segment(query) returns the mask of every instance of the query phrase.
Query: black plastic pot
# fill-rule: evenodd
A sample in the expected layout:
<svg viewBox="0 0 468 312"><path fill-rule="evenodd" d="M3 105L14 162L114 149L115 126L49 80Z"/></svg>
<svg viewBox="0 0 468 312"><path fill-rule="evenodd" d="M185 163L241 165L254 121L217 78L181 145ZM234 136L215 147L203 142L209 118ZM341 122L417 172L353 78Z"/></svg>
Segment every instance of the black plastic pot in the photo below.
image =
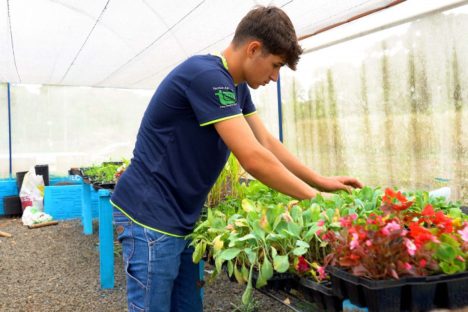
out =
<svg viewBox="0 0 468 312"><path fill-rule="evenodd" d="M99 183L95 182L97 183L92 183L94 189L97 190L102 189L106 189L113 190L115 187L115 183Z"/></svg>
<svg viewBox="0 0 468 312"><path fill-rule="evenodd" d="M3 199L4 214L5 216L9 216L22 215L22 210L21 201L19 196L5 196Z"/></svg>
<svg viewBox="0 0 468 312"><path fill-rule="evenodd" d="M385 312L414 311L427 311L436 308L460 308L468 305L468 272L464 272L451 275L442 274L438 275L423 277L408 277L397 280L392 279L386 280L372 280L365 278L355 276L348 272L336 267L328 267L327 269L331 277L333 293L350 299L351 303L361 307L367 307L370 312L375 311Z"/></svg>
<svg viewBox="0 0 468 312"><path fill-rule="evenodd" d="M468 206L462 206L460 207L463 213L468 215Z"/></svg>
<svg viewBox="0 0 468 312"><path fill-rule="evenodd" d="M435 282L428 281L426 277L416 277L412 278L405 278L406 284L403 288L402 293L402 310L409 311L427 311L431 310L435 308L435 298L437 283Z"/></svg>
<svg viewBox="0 0 468 312"><path fill-rule="evenodd" d="M311 279L307 278L300 278L298 283L301 293L305 296L307 300L315 303L321 311L336 312L342 311L343 300L334 295L330 281L322 282L317 282Z"/></svg>
<svg viewBox="0 0 468 312"><path fill-rule="evenodd" d="M437 285L435 296L435 302L437 307L444 308L452 309L456 308L460 308L468 306L468 271L460 273L451 275L445 275L431 276L426 278L429 280L438 280L434 281Z"/></svg>
<svg viewBox="0 0 468 312"><path fill-rule="evenodd" d="M340 294L349 299L355 305L362 307L367 307L369 311L392 312L402 311L401 305L402 288L405 283L401 280L371 280L352 275L352 274L336 267L328 267L328 270L331 276L333 276L332 283L336 283L336 279L341 279L340 284L341 290ZM335 294L335 285L332 284L332 288Z"/></svg>
<svg viewBox="0 0 468 312"><path fill-rule="evenodd" d="M16 181L18 190L18 194L20 192L21 188L24 178L24 177L28 171L23 171L19 172L16 172Z"/></svg>
<svg viewBox="0 0 468 312"><path fill-rule="evenodd" d="M36 175L42 175L43 177L44 184L45 186L49 186L49 169L48 165L36 165L35 167L35 171Z"/></svg>
<svg viewBox="0 0 468 312"><path fill-rule="evenodd" d="M71 168L68 170L68 174L71 175L80 175L81 177L81 172L80 168Z"/></svg>

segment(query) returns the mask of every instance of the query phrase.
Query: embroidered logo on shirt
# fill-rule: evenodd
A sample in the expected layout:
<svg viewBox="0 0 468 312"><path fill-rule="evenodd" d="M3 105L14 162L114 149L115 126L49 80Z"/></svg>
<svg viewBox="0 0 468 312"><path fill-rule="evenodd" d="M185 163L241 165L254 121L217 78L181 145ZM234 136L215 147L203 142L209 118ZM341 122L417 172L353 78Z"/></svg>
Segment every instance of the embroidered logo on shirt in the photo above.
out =
<svg viewBox="0 0 468 312"><path fill-rule="evenodd" d="M225 87L221 87L217 88L212 88L215 90L214 95L217 97L219 102L222 107L229 106L237 104L236 99L236 97L235 93L231 90Z"/></svg>

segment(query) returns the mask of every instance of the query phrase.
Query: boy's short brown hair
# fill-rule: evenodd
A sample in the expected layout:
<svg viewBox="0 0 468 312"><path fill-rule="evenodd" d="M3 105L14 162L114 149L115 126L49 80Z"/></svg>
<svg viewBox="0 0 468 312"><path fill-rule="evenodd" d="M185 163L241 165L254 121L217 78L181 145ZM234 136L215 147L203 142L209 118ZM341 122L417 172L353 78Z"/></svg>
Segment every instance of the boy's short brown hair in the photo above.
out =
<svg viewBox="0 0 468 312"><path fill-rule="evenodd" d="M236 47L244 43L248 40L255 39L262 42L265 52L283 57L289 68L295 70L300 57L303 51L298 42L294 27L291 21L285 12L279 8L272 6L265 7L259 6L248 13L237 26L232 42Z"/></svg>

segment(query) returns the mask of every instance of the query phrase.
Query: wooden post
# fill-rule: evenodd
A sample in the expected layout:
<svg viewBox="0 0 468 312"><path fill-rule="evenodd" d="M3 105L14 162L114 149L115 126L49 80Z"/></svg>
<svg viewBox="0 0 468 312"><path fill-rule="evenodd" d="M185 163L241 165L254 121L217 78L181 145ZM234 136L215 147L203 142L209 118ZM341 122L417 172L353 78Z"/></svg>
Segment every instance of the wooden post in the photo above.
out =
<svg viewBox="0 0 468 312"><path fill-rule="evenodd" d="M0 231L0 237L8 237L6 238L12 237L12 234L6 232Z"/></svg>

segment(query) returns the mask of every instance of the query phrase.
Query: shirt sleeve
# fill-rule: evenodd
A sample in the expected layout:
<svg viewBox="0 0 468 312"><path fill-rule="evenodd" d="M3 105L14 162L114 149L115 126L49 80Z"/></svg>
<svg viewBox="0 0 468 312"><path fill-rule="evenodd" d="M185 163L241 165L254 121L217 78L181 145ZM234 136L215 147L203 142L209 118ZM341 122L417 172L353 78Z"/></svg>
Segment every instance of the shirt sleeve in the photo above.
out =
<svg viewBox="0 0 468 312"><path fill-rule="evenodd" d="M236 90L231 78L221 71L213 70L200 73L190 84L186 91L186 95L198 121L201 126L212 124L220 121L238 116L243 114Z"/></svg>

